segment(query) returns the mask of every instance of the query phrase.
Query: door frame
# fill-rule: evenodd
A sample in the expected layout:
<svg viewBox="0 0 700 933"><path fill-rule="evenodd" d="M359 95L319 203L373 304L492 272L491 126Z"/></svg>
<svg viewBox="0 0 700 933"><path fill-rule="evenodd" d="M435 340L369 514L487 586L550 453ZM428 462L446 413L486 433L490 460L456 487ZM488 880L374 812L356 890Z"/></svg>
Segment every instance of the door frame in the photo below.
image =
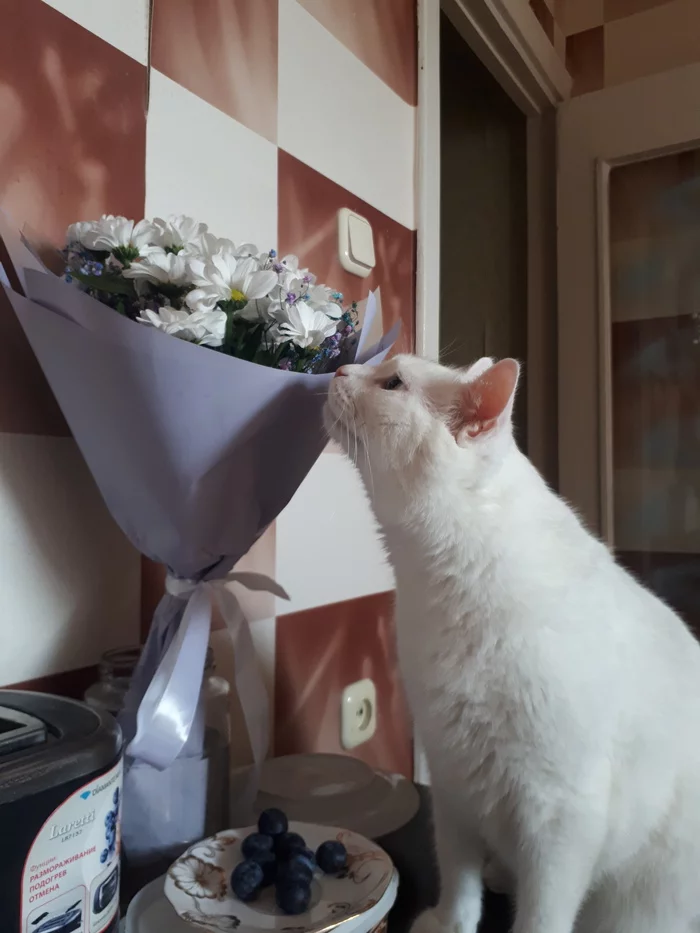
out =
<svg viewBox="0 0 700 933"><path fill-rule="evenodd" d="M555 107L571 95L571 78L529 6L520 0L418 0L418 34L417 187L416 353L436 360L439 352L439 321L437 310L440 275L440 14L443 9L464 39L527 118L528 312L528 444L530 457L550 482L557 483L558 452L552 435L556 422L556 395L550 389L556 382L556 328L556 220Z"/></svg>
<svg viewBox="0 0 700 933"><path fill-rule="evenodd" d="M440 212L440 16L442 9L466 42L527 118L528 297L528 444L530 457L550 481L556 482L558 453L553 431L556 426L556 347L556 219L555 107L571 95L571 78L528 4L520 0L418 0L418 85L416 182L417 228L416 353L436 360L439 354ZM416 742L414 764L416 781L430 783L424 756Z"/></svg>
<svg viewBox="0 0 700 933"><path fill-rule="evenodd" d="M559 459L560 492L581 512L588 525L613 545L612 383L611 378L609 232L608 199L610 170L616 166L700 147L700 64L694 64L572 99L558 113L558 209Z"/></svg>

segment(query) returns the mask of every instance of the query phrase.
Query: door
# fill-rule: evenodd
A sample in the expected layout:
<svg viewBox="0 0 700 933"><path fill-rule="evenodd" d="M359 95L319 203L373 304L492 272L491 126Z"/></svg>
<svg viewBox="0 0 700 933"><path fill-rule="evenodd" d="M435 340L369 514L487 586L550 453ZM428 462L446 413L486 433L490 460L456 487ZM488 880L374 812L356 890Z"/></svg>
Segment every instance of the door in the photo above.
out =
<svg viewBox="0 0 700 933"><path fill-rule="evenodd" d="M620 561L679 611L700 635L700 273L700 67L695 65L574 99L560 107L558 127L559 156L558 191L559 490L615 549Z"/></svg>
<svg viewBox="0 0 700 933"><path fill-rule="evenodd" d="M470 48L445 13L441 14L440 38L440 321L440 361L449 365L464 367L482 356L527 358L528 309L524 297L527 293L528 239L527 194L527 118ZM514 415L515 432L521 448L527 450L527 365L519 386Z"/></svg>

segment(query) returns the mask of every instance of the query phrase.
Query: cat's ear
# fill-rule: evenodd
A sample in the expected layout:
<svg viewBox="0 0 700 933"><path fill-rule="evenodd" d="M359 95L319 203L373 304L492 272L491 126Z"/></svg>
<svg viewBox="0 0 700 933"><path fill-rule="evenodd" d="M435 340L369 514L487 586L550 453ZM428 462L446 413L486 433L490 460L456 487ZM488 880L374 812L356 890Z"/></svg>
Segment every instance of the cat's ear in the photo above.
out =
<svg viewBox="0 0 700 933"><path fill-rule="evenodd" d="M519 374L519 365L514 359L504 359L492 365L475 378L461 384L457 409L453 423L453 433L458 444L464 445L471 439L494 431L509 420Z"/></svg>
<svg viewBox="0 0 700 933"><path fill-rule="evenodd" d="M480 376L494 365L494 360L489 357L482 357L470 366L467 369L464 376L465 381L472 381Z"/></svg>

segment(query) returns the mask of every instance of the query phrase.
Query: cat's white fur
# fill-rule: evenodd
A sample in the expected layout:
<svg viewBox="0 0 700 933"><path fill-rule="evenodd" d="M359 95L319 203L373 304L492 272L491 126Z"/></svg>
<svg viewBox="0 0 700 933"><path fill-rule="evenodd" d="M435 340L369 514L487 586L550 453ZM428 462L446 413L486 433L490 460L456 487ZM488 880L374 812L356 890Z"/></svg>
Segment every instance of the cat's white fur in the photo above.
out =
<svg viewBox="0 0 700 933"><path fill-rule="evenodd" d="M399 658L418 733L426 749L434 794L436 838L442 883L441 903L418 920L413 933L476 933L481 913L483 862L490 852L516 882L516 933L689 933L700 912L700 647L676 614L617 565L606 547L585 529L573 511L550 490L512 440L511 411L518 367L481 360L470 371L455 371L413 357L400 356L377 367L346 366L331 385L326 411L328 430L358 464L395 567Z"/></svg>

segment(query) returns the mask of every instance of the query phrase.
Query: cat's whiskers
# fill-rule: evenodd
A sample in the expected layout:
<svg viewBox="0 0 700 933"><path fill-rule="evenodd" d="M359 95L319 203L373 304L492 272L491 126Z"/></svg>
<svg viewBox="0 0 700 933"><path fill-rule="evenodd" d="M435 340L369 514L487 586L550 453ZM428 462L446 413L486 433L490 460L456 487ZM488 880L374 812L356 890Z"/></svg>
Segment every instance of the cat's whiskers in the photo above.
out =
<svg viewBox="0 0 700 933"><path fill-rule="evenodd" d="M366 424L362 425L364 437L364 450L369 476L371 491L373 496L375 491L374 486L374 481L369 450L369 446L368 433Z"/></svg>

